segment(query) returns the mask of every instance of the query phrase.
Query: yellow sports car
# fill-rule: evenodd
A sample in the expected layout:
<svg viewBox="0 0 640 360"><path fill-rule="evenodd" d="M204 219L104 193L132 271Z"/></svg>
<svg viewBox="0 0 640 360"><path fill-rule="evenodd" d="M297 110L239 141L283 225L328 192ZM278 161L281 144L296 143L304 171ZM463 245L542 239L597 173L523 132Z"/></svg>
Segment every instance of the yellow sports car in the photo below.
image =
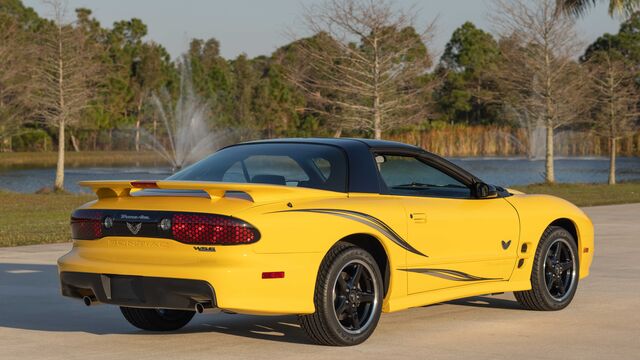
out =
<svg viewBox="0 0 640 360"><path fill-rule="evenodd" d="M351 139L282 139L243 143L227 147L162 181L88 181L80 184L92 188L99 198L74 211L71 218L73 249L58 260L62 293L91 305L101 303L119 305L125 318L136 327L150 331L174 330L185 326L196 313L217 310L250 314L298 314L301 326L316 343L331 345L353 345L365 341L373 332L382 313L482 294L512 292L525 310L558 310L568 306L575 294L579 280L587 276L593 258L594 236L592 223L582 211L567 201L547 195L528 195L484 183L476 177L444 159L414 146L386 141Z"/></svg>

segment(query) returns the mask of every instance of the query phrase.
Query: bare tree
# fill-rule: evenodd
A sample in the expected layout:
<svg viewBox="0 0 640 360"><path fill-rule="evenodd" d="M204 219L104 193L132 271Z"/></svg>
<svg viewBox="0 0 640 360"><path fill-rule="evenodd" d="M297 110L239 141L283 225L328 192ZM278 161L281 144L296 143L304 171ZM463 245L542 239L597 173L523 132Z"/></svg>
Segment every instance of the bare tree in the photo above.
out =
<svg viewBox="0 0 640 360"><path fill-rule="evenodd" d="M621 59L613 57L610 50L599 51L589 59L587 65L590 69L591 86L594 94L593 103L594 120L593 125L596 132L608 139L610 158L608 184L616 184L616 163L617 141L622 138L633 135L637 127L638 109L640 102L640 94L637 87L635 73L632 68Z"/></svg>
<svg viewBox="0 0 640 360"><path fill-rule="evenodd" d="M33 98L42 119L49 126L58 130L58 155L54 187L54 191L62 191L64 187L65 131L66 127L78 121L82 111L94 97L99 70L99 62L94 59L96 52L84 31L73 23L66 21L66 4L59 0L48 0L43 2L52 10L52 21L37 40L36 60L34 70L38 87L33 93Z"/></svg>
<svg viewBox="0 0 640 360"><path fill-rule="evenodd" d="M425 96L433 87L426 74L433 61L425 43L434 27L430 25L423 31L417 31L414 24L413 12L396 10L389 1L361 0L328 0L322 4L307 8L304 18L307 27L314 37L297 41L294 45L301 55L305 69L288 68L288 77L307 94L308 102L313 110L333 118L338 137L342 128L360 129L371 133L378 140L384 131L426 117Z"/></svg>
<svg viewBox="0 0 640 360"><path fill-rule="evenodd" d="M586 107L584 105L587 81L575 59L583 44L578 40L574 27L574 19L555 11L555 0L542 0L531 2L524 0L494 0L495 13L493 20L501 39L509 43L503 54L504 59L500 72L505 101L513 101L512 106L525 112L530 121L540 121L546 129L545 181L549 183L555 182L554 165L554 130L581 120L581 115Z"/></svg>

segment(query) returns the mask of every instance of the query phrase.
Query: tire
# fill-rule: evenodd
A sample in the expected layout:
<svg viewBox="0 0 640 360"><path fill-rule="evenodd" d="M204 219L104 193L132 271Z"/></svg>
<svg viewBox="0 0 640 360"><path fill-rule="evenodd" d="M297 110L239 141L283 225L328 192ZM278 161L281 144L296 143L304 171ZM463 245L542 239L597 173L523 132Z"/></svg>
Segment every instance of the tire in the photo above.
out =
<svg viewBox="0 0 640 360"><path fill-rule="evenodd" d="M308 315L299 315L299 321L300 325L314 342L322 345L341 346L350 346L359 344L366 340L373 332L380 318L383 298L383 285L381 273L373 257L365 250L348 243L339 242L326 254L321 264L317 278L314 297L315 313Z"/></svg>
<svg viewBox="0 0 640 360"><path fill-rule="evenodd" d="M174 310L166 309L150 309L123 307L119 308L127 321L134 326L140 329L150 331L170 331L177 330L183 327L192 319L195 314L195 311Z"/></svg>
<svg viewBox="0 0 640 360"><path fill-rule="evenodd" d="M577 246L574 238L566 229L559 227L549 226L543 234L535 254L531 278L532 290L514 292L515 298L525 309L543 311L554 311L563 309L570 304L576 292L579 279L579 259Z"/></svg>

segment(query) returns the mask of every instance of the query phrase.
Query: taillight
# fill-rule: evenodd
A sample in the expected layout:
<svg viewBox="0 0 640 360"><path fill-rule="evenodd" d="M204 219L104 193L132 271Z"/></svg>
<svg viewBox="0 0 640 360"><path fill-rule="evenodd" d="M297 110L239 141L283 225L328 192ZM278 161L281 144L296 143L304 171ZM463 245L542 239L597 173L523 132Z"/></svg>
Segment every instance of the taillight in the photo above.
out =
<svg viewBox="0 0 640 360"><path fill-rule="evenodd" d="M74 212L71 217L71 225L72 239L83 240L92 240L100 238L103 236L101 218L102 220L102 212L98 211L85 210Z"/></svg>
<svg viewBox="0 0 640 360"><path fill-rule="evenodd" d="M260 233L251 225L238 219L226 216L205 214L195 214L180 213L172 215L171 229L173 239L189 244L226 245L243 244L252 243L259 240Z"/></svg>

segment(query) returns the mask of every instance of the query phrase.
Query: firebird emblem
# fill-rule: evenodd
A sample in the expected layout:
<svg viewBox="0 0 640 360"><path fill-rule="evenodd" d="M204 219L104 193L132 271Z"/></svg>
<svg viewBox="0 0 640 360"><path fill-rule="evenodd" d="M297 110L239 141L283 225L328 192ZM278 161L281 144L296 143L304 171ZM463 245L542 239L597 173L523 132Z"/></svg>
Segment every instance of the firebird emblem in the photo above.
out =
<svg viewBox="0 0 640 360"><path fill-rule="evenodd" d="M138 234L141 229L142 223L132 224L128 222L127 221L126 225L130 232L134 235Z"/></svg>

